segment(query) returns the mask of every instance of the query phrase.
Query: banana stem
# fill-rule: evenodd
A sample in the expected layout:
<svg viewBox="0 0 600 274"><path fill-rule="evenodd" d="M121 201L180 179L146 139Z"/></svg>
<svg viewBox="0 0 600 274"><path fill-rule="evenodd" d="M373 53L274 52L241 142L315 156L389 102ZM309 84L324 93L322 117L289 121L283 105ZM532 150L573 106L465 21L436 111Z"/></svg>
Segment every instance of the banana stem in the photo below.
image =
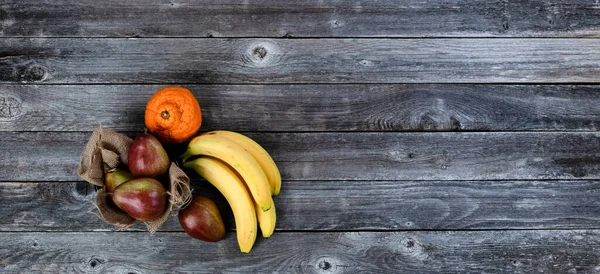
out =
<svg viewBox="0 0 600 274"><path fill-rule="evenodd" d="M189 158L193 156L191 152L189 151L191 150L187 150L183 155L179 156L179 157L182 161L185 165L185 163Z"/></svg>
<svg viewBox="0 0 600 274"><path fill-rule="evenodd" d="M190 162L183 162L183 167L186 168L193 168L194 166L193 161L188 161Z"/></svg>

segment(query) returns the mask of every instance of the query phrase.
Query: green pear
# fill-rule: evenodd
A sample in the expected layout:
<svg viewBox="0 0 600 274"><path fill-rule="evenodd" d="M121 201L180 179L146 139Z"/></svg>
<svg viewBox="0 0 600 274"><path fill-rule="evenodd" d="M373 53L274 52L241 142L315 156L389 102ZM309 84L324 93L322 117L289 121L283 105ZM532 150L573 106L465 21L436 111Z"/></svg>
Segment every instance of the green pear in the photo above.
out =
<svg viewBox="0 0 600 274"><path fill-rule="evenodd" d="M115 170L109 171L109 172L105 174L105 184L106 190L108 193L112 193L116 187L127 181L131 179L133 179L133 175L129 172L130 171L117 169Z"/></svg>

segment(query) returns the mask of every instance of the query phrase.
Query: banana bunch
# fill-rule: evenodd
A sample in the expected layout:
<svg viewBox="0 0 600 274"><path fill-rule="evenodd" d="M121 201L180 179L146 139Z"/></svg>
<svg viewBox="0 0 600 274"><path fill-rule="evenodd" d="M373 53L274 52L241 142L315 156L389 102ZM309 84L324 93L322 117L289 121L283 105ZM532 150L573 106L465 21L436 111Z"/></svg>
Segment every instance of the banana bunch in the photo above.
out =
<svg viewBox="0 0 600 274"><path fill-rule="evenodd" d="M269 154L258 143L246 136L232 131L219 130L205 133L191 140L185 153L181 156L185 167L193 169L202 177L218 189L228 201L233 212L236 225L237 239L241 252L248 253L254 244L259 226L264 238L269 238L275 230L276 216L275 206L272 197L279 194L281 187L281 175L275 163ZM199 157L192 159L193 155Z"/></svg>

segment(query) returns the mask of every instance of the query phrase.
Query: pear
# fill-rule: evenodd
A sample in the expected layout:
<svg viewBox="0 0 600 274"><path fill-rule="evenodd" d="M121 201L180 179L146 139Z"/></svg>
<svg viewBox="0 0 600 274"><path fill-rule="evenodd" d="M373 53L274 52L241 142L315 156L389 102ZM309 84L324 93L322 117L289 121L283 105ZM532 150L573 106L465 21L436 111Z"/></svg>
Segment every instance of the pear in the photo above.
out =
<svg viewBox="0 0 600 274"><path fill-rule="evenodd" d="M217 242L224 238L225 234L225 226L219 211L213 201L206 197L198 196L194 196L190 204L185 208L180 210L178 214L179 222L186 233L194 238L210 242Z"/></svg>
<svg viewBox="0 0 600 274"><path fill-rule="evenodd" d="M132 175L137 178L157 178L165 174L168 170L170 163L170 161L167 153L158 139L145 131L137 136L132 144L128 153L128 163L129 169Z"/></svg>
<svg viewBox="0 0 600 274"><path fill-rule="evenodd" d="M132 179L118 186L114 190L112 199L116 206L127 213L136 220L145 221L153 221L162 215L166 207L166 190L160 182L152 178L135 178L137 179Z"/></svg>
<svg viewBox="0 0 600 274"><path fill-rule="evenodd" d="M112 193L116 187L129 180L133 178L132 174L126 170L117 169L115 170L109 171L109 172L105 174L105 184L106 190L108 193Z"/></svg>

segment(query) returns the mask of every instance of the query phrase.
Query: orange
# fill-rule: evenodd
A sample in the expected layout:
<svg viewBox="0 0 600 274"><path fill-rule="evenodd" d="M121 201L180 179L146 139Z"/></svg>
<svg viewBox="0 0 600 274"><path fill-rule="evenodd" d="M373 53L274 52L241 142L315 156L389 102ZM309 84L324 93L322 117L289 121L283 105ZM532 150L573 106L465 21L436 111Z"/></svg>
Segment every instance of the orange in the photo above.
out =
<svg viewBox="0 0 600 274"><path fill-rule="evenodd" d="M201 109L199 103L191 92L186 88L174 86L167 86L155 93L148 101L145 112L145 122L147 129L151 132L162 142L175 144L182 143L190 139L199 130L202 120Z"/></svg>

